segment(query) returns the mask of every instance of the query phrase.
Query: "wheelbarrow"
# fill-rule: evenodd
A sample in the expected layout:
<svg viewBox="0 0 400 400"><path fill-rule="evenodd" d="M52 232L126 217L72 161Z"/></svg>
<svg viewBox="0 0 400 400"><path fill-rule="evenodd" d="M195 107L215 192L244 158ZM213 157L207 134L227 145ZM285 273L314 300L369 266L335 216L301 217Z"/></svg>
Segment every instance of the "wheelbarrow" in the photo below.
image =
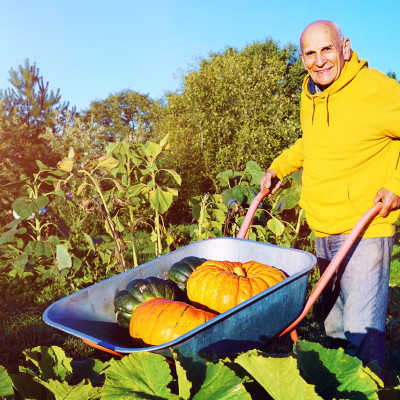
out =
<svg viewBox="0 0 400 400"><path fill-rule="evenodd" d="M371 218L377 214L383 205L379 203L366 212L354 227L339 251L317 283L306 302L305 298L309 273L316 265L315 255L305 251L253 241L244 239L260 202L270 191L264 188L255 198L251 204L236 238L214 238L193 243L131 269L58 300L47 308L43 315L44 322L51 326L82 339L84 343L116 355L120 355L140 351L150 351L170 357L172 349L176 349L180 354L194 359L227 356L261 347L271 339L290 332L293 341L298 340L295 328L308 312L336 270L354 241ZM134 279L155 276L166 279L170 266L188 256L192 256L221 261L237 261L244 262L253 260L276 267L284 271L289 277L181 336L165 344L145 347L135 347L127 329L122 328L115 322L113 301L116 294Z"/></svg>

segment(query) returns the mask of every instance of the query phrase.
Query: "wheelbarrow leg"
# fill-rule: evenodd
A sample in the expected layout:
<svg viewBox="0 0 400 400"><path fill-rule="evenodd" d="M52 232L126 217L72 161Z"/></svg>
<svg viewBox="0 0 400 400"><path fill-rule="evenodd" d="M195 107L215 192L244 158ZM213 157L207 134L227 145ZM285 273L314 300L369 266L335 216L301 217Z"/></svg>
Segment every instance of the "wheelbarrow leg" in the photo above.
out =
<svg viewBox="0 0 400 400"><path fill-rule="evenodd" d="M292 340L294 343L298 341L298 337L296 329L295 329L290 332L290 336Z"/></svg>
<svg viewBox="0 0 400 400"><path fill-rule="evenodd" d="M94 343L86 339L82 339L82 342L87 345L100 350L104 351L108 353L122 357L123 357L123 355L111 349L109 349L105 347Z"/></svg>

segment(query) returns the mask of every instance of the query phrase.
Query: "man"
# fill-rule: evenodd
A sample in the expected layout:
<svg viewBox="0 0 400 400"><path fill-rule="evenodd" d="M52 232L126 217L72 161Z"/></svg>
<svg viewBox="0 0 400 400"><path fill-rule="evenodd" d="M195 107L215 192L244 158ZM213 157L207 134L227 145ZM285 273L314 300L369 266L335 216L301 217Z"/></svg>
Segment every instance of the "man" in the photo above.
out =
<svg viewBox="0 0 400 400"><path fill-rule="evenodd" d="M399 216L400 196L400 83L375 70L369 69L366 61L359 60L357 53L352 51L349 38L345 40L337 24L329 21L316 21L307 26L300 36L301 57L303 64L308 73L303 83L302 91L300 117L303 136L292 146L275 159L261 181L261 188L270 187L272 179L277 177L280 181L271 189L271 195L277 191L284 177L302 168L302 189L300 206L305 210L308 224L315 231L318 265L322 273L329 264L348 234L362 215L377 202L381 201L383 205L379 215L373 219L349 252L331 283L322 295L326 335L345 340L347 353L358 357L366 364L376 359L382 369L384 365L384 334L387 309L390 260L393 244L394 224Z"/></svg>

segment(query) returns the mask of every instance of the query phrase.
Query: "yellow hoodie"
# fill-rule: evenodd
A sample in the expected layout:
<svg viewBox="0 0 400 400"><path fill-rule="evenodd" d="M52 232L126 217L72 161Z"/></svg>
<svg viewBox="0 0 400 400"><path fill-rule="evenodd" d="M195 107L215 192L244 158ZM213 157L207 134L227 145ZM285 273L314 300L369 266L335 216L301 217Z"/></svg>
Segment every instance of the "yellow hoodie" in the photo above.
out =
<svg viewBox="0 0 400 400"><path fill-rule="evenodd" d="M357 53L353 52L351 59L347 61L338 79L321 93L312 95L308 90L309 74L303 82L300 117L303 136L294 145L278 156L270 166L281 180L293 172L303 168L300 206L305 210L308 224L318 237L336 234L348 234L363 213L373 206L373 200L378 190L383 187L400 196L400 83L377 71L368 68L367 62L358 59ZM398 217L399 209L391 212L387 218L375 217L364 233L364 237L385 237L394 235L394 224Z"/></svg>

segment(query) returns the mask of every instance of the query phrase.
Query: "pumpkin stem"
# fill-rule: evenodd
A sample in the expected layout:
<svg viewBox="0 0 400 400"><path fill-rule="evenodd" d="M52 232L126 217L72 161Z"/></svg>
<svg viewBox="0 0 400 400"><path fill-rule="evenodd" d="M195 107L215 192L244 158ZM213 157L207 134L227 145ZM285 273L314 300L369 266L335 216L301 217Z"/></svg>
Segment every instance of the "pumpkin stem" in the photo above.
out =
<svg viewBox="0 0 400 400"><path fill-rule="evenodd" d="M246 277L246 273L245 272L242 268L243 267L237 266L236 265L233 269L233 272L240 277Z"/></svg>

